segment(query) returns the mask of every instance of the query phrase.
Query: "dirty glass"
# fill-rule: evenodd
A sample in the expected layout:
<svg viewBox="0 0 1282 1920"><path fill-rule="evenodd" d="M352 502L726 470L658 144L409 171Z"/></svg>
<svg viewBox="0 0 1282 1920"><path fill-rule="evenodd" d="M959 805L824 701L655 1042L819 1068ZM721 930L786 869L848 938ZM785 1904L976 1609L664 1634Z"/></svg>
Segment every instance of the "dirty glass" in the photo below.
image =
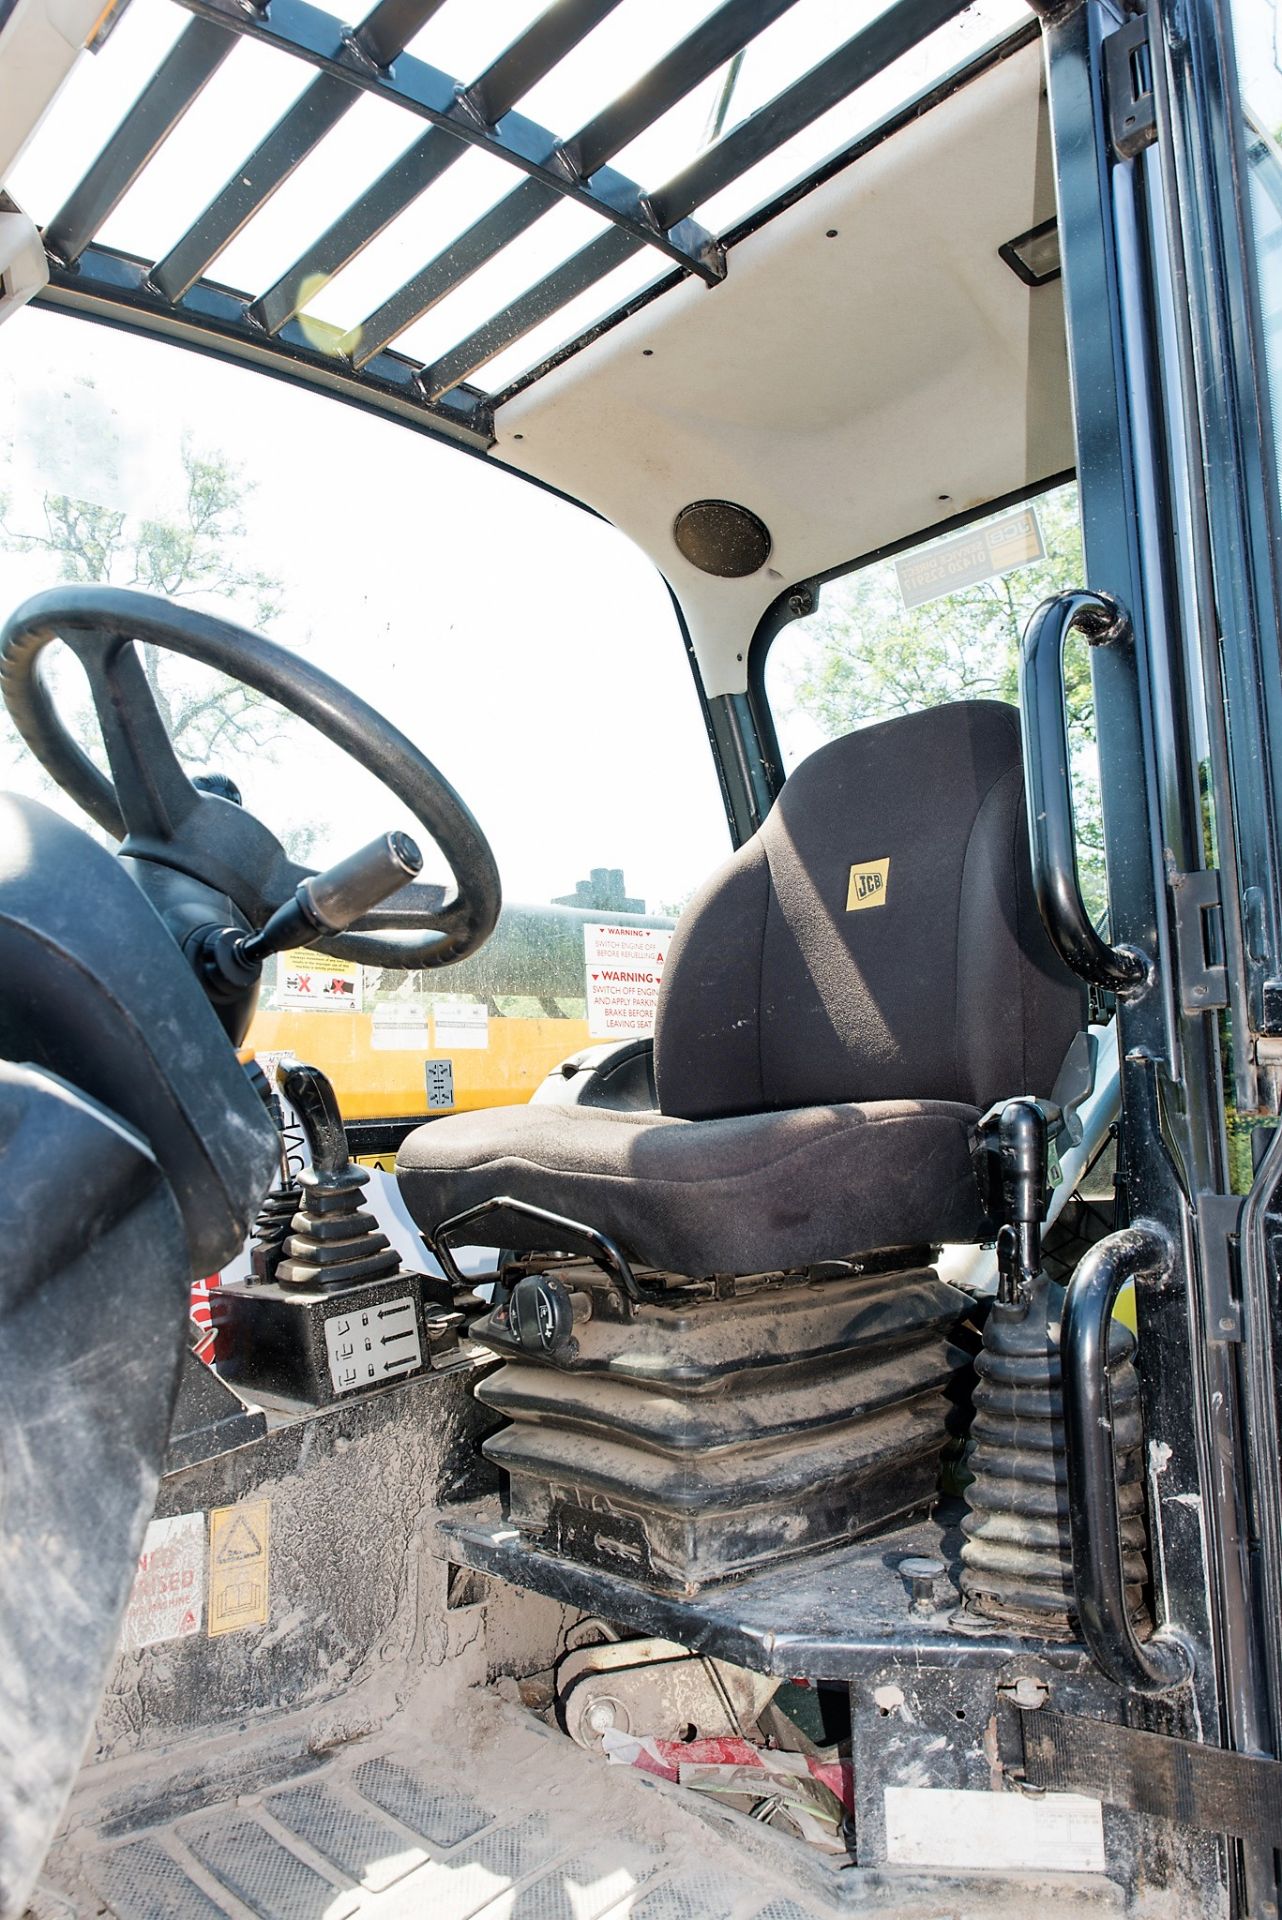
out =
<svg viewBox="0 0 1282 1920"><path fill-rule="evenodd" d="M70 579L144 588L254 627L338 677L406 732L463 795L493 844L508 906L490 947L459 967L415 974L349 968L302 953L271 963L251 1041L262 1052L292 1051L332 1074L348 1117L396 1115L525 1099L556 1063L585 1044L649 1026L669 927L680 904L729 849L726 823L683 641L666 587L649 562L611 527L547 492L391 423L208 358L59 316L26 311L9 322L0 374L0 601L4 614L33 591ZM319 868L389 828L406 827L424 844L426 878L447 880L443 859L369 773L265 700L175 656L155 655L147 664L185 766L228 774L294 857ZM0 782L76 816L0 715ZM64 656L52 678L72 730L93 752L97 733L80 669Z"/></svg>
<svg viewBox="0 0 1282 1920"><path fill-rule="evenodd" d="M1264 0L1234 0L1232 16L1242 108L1242 126L1247 172L1247 209L1262 323L1262 394L1266 415L1271 416L1274 463L1282 462L1282 444L1278 437L1282 419L1282 102L1282 26L1275 6ZM1231 1188L1238 1194L1251 1190L1262 1146L1276 1123L1275 1117L1239 1111L1230 1100L1226 1108ZM1223 1017L1221 1035L1226 1071L1231 1066L1233 1038L1230 1020Z"/></svg>
<svg viewBox="0 0 1282 1920"><path fill-rule="evenodd" d="M1081 583L1083 565L1076 487L1066 484L888 558L871 562L822 585L816 611L781 630L767 655L766 688L787 772L823 742L873 722L961 699L982 698L1018 702L1018 648L1027 619L1043 598ZM1092 692L1086 646L1074 640L1066 654L1067 709L1072 753L1077 860L1084 896L1097 919L1105 910L1106 886Z"/></svg>
<svg viewBox="0 0 1282 1920"><path fill-rule="evenodd" d="M1233 14L1242 103L1248 177L1248 199L1263 326L1264 373L1274 426L1276 454L1278 422L1282 420L1282 149L1282 34L1276 8L1262 0L1237 0Z"/></svg>

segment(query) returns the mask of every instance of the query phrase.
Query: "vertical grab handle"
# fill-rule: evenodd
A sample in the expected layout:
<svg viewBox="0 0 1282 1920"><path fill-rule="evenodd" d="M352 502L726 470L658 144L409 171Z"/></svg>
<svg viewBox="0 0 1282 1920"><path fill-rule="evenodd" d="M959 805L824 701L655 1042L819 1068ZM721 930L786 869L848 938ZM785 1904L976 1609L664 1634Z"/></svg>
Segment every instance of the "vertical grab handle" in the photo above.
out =
<svg viewBox="0 0 1282 1920"><path fill-rule="evenodd" d="M1030 618L1021 649L1019 683L1032 870L1038 907L1052 943L1068 968L1086 981L1117 992L1139 985L1148 975L1148 960L1138 949L1124 945L1110 946L1096 931L1080 891L1074 849L1071 763L1067 732L1063 656L1068 636L1077 628L1092 645L1132 646L1133 636L1128 614L1108 595L1073 589L1042 602Z"/></svg>
<svg viewBox="0 0 1282 1920"><path fill-rule="evenodd" d="M1060 1337L1067 1461L1070 1532L1075 1598L1083 1639L1101 1670L1118 1685L1144 1695L1165 1693L1184 1684L1192 1674L1192 1659L1186 1645L1163 1626L1145 1640L1139 1639L1128 1608L1112 1420L1108 1384L1108 1344L1113 1309L1120 1289L1128 1280L1161 1274L1170 1266L1170 1244L1157 1226L1141 1223L1112 1233L1092 1247L1075 1270L1067 1294Z"/></svg>

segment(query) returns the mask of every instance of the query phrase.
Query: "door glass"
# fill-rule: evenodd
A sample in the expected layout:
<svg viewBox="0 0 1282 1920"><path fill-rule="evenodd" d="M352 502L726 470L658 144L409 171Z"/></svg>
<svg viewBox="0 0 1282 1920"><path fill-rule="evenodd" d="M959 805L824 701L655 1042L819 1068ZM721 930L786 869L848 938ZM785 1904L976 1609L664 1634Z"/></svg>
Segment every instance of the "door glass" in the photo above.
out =
<svg viewBox="0 0 1282 1920"><path fill-rule="evenodd" d="M139 587L253 627L325 669L404 730L459 790L492 842L508 905L491 945L461 966L417 973L345 968L311 954L271 962L251 1042L262 1051L291 1051L331 1074L348 1117L384 1117L526 1099L554 1065L587 1043L649 1026L667 934L678 906L729 850L727 825L680 629L664 582L637 550L601 520L479 459L357 410L197 354L30 309L9 322L0 374L0 618L27 595L66 579ZM423 844L426 879L449 879L440 856L370 773L270 703L177 657L157 654L146 663L187 771L224 773L297 860L320 867L392 827L407 827ZM0 782L76 816L0 715ZM97 735L82 676L66 657L51 676L71 729L92 750Z"/></svg>
<svg viewBox="0 0 1282 1920"><path fill-rule="evenodd" d="M1018 703L1018 651L1026 621L1041 600L1081 582L1083 565L1076 487L1067 484L883 560L872 561L822 585L817 610L780 631L766 658L766 688L787 771L823 742L873 722L961 699L982 698ZM1065 655L1079 877L1089 908L1098 919L1105 912L1106 888L1091 680L1086 644L1075 635Z"/></svg>
<svg viewBox="0 0 1282 1920"><path fill-rule="evenodd" d="M1239 77L1243 102L1250 213L1263 324L1264 376L1269 395L1277 453L1277 424L1282 418L1282 149L1282 30L1277 9L1263 0L1237 0L1233 10Z"/></svg>

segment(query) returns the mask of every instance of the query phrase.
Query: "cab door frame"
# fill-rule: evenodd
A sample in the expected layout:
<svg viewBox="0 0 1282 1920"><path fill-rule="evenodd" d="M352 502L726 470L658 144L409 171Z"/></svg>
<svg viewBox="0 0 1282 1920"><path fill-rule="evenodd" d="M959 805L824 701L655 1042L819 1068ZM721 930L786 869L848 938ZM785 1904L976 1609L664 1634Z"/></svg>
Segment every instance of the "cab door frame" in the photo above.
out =
<svg viewBox="0 0 1282 1920"><path fill-rule="evenodd" d="M1103 646L1092 650L1113 939L1138 947L1151 961L1146 979L1117 1002L1123 1114L1119 1161L1123 1218L1155 1222L1175 1249L1167 1277L1137 1290L1155 1606L1191 1649L1198 1741L1242 1753L1277 1755L1281 1713L1276 1405L1267 1343L1267 1276L1236 1256L1245 1228L1231 1184L1225 1105L1252 1112L1277 1089L1265 1024L1279 948L1278 827L1282 692L1277 653L1276 501L1269 501L1268 418L1259 401L1258 305L1250 271L1233 53L1226 14L1210 0L1151 0L1139 20L1089 0L1047 26L1048 78L1088 587L1119 599L1134 623L1134 657ZM1276 1855L1265 1844L1232 1844L1225 1859L1235 1912L1277 1914ZM1222 1063L1221 1019L1235 1038L1227 1076Z"/></svg>

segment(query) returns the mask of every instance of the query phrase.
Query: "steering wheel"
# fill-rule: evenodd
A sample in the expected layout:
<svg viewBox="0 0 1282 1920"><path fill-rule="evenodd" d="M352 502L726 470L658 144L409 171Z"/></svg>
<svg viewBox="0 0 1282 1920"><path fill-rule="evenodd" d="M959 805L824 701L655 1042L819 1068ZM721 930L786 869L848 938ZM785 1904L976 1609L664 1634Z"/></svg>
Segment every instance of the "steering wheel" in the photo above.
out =
<svg viewBox="0 0 1282 1920"><path fill-rule="evenodd" d="M0 631L0 692L20 735L47 771L99 826L122 843L121 854L187 876L229 899L256 932L314 871L294 863L268 829L234 800L198 790L180 766L133 641L142 641L207 665L270 698L324 735L379 779L435 841L451 870L457 892L419 881L405 885L347 930L308 943L347 961L391 968L431 968L457 961L479 948L494 929L502 900L492 849L468 808L439 770L399 731L350 690L301 657L231 622L139 592L94 585L65 585L34 596L17 608ZM107 778L80 748L57 713L44 674L43 651L58 638L76 654L87 676L112 775Z"/></svg>

